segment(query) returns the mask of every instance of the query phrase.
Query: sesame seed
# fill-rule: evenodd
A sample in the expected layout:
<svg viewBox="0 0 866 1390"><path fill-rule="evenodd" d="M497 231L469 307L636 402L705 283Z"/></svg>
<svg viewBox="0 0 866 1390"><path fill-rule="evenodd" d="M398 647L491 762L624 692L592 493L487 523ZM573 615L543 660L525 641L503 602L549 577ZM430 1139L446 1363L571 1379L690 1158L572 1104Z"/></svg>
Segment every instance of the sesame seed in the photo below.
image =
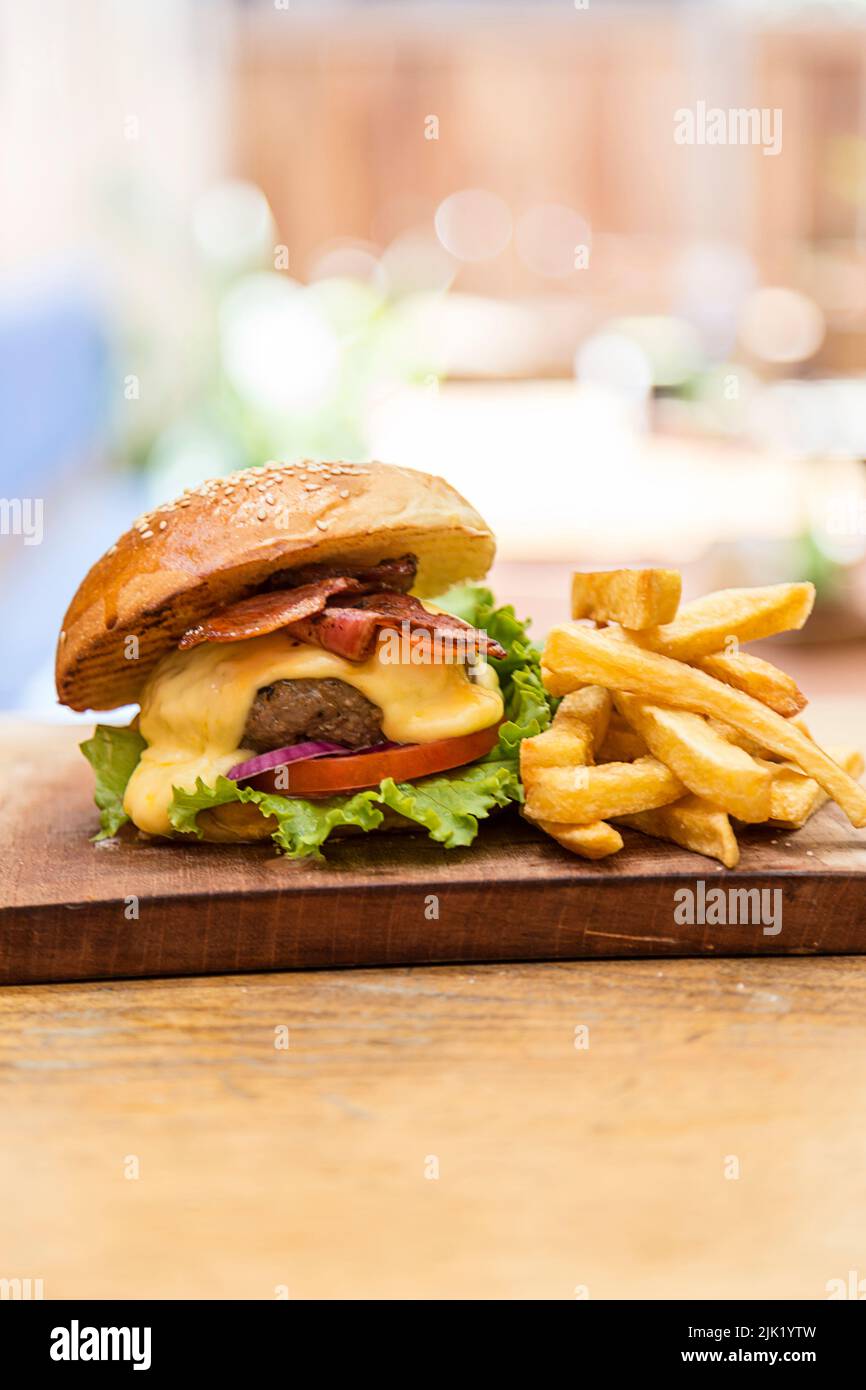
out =
<svg viewBox="0 0 866 1390"><path fill-rule="evenodd" d="M260 507L256 513L257 519L261 521L265 520L267 516L267 512L264 507Z"/></svg>
<svg viewBox="0 0 866 1390"><path fill-rule="evenodd" d="M274 504L275 500L274 496L272 492L267 492L265 495L265 502L270 505Z"/></svg>
<svg viewBox="0 0 866 1390"><path fill-rule="evenodd" d="M320 490L320 485L315 483L309 483L305 485L305 491L312 492Z"/></svg>
<svg viewBox="0 0 866 1390"><path fill-rule="evenodd" d="M344 488L340 490L339 495L341 499L345 499L349 498L350 494L349 490Z"/></svg>
<svg viewBox="0 0 866 1390"><path fill-rule="evenodd" d="M321 519L317 519L315 525L321 530L327 530L329 523L325 520Z"/></svg>
<svg viewBox="0 0 866 1390"><path fill-rule="evenodd" d="M146 539L153 537L153 531L149 529L140 532L141 538Z"/></svg>
<svg viewBox="0 0 866 1390"><path fill-rule="evenodd" d="M167 521L161 520L159 524L159 529L164 531L167 527Z"/></svg>

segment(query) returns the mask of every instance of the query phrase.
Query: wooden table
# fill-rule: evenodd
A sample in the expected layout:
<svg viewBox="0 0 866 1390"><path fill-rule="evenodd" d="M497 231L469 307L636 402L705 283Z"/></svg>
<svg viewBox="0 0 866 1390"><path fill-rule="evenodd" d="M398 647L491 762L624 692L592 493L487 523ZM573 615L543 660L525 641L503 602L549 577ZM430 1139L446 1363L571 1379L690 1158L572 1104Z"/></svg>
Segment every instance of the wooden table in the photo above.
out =
<svg viewBox="0 0 866 1390"><path fill-rule="evenodd" d="M573 1298L581 1285L594 1297L824 1298L827 1280L866 1272L866 960L828 957L811 959L631 961L423 968L21 987L0 990L0 1245L3 1277L43 1277L46 1297L265 1298L285 1285L291 1298ZM575 1049L575 1027L589 1028L589 1048ZM289 1049L274 1047L279 1028L289 1029ZM127 1179L134 1155L141 1176Z"/></svg>

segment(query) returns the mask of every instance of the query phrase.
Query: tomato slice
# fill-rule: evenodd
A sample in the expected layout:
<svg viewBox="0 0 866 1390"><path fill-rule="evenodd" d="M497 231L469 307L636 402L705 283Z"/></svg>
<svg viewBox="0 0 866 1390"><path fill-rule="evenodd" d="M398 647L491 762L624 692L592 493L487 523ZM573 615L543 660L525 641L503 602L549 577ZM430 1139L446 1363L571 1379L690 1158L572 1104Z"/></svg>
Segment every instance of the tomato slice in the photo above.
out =
<svg viewBox="0 0 866 1390"><path fill-rule="evenodd" d="M312 759L277 767L245 780L244 784L263 791L292 796L330 795L377 786L385 778L392 777L396 781L413 780L475 761L491 750L497 741L500 728L497 724L468 735L385 750L380 753L372 751L352 756Z"/></svg>

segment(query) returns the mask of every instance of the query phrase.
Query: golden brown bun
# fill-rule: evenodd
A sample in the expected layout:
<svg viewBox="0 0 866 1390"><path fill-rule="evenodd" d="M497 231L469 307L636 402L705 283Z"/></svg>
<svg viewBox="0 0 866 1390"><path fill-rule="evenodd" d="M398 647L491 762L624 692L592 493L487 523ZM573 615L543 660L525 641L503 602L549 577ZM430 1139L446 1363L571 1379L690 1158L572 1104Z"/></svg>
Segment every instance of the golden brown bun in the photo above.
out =
<svg viewBox="0 0 866 1390"><path fill-rule="evenodd" d="M255 805L234 802L199 813L197 820L198 827L203 833L203 841L215 843L247 843L269 838L278 827L277 819L263 816ZM383 820L377 831L420 831L418 824L405 818L387 807L383 807ZM359 826L335 826L330 838L365 833ZM186 840L195 843L189 835Z"/></svg>
<svg viewBox="0 0 866 1390"><path fill-rule="evenodd" d="M189 627L214 610L246 596L279 570L319 562L366 564L412 552L419 558L415 593L430 597L465 579L483 578L492 562L496 546L491 532L477 512L440 477L374 462L364 464L307 462L298 464L272 463L206 482L140 518L90 570L68 608L57 649L56 682L60 702L77 710L110 708L137 702L149 673Z"/></svg>
<svg viewBox="0 0 866 1390"><path fill-rule="evenodd" d="M264 817L255 805L235 802L200 812L195 821L205 841L219 843L245 843L269 838L279 825L274 817Z"/></svg>

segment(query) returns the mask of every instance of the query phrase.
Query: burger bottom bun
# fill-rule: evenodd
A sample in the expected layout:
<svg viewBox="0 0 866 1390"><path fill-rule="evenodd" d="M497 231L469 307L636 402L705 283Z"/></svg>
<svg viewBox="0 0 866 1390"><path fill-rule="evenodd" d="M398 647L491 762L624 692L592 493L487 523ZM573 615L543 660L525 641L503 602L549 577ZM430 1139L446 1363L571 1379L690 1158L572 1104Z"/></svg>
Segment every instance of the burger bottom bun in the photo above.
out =
<svg viewBox="0 0 866 1390"><path fill-rule="evenodd" d="M268 839L278 827L278 823L274 817L264 817L254 804L231 803L199 813L197 820L198 827L202 832L204 841L215 843L248 843ZM382 831L417 831L422 827L386 807L382 808L384 819L378 829ZM336 827L330 835L364 834L360 827L348 825Z"/></svg>

